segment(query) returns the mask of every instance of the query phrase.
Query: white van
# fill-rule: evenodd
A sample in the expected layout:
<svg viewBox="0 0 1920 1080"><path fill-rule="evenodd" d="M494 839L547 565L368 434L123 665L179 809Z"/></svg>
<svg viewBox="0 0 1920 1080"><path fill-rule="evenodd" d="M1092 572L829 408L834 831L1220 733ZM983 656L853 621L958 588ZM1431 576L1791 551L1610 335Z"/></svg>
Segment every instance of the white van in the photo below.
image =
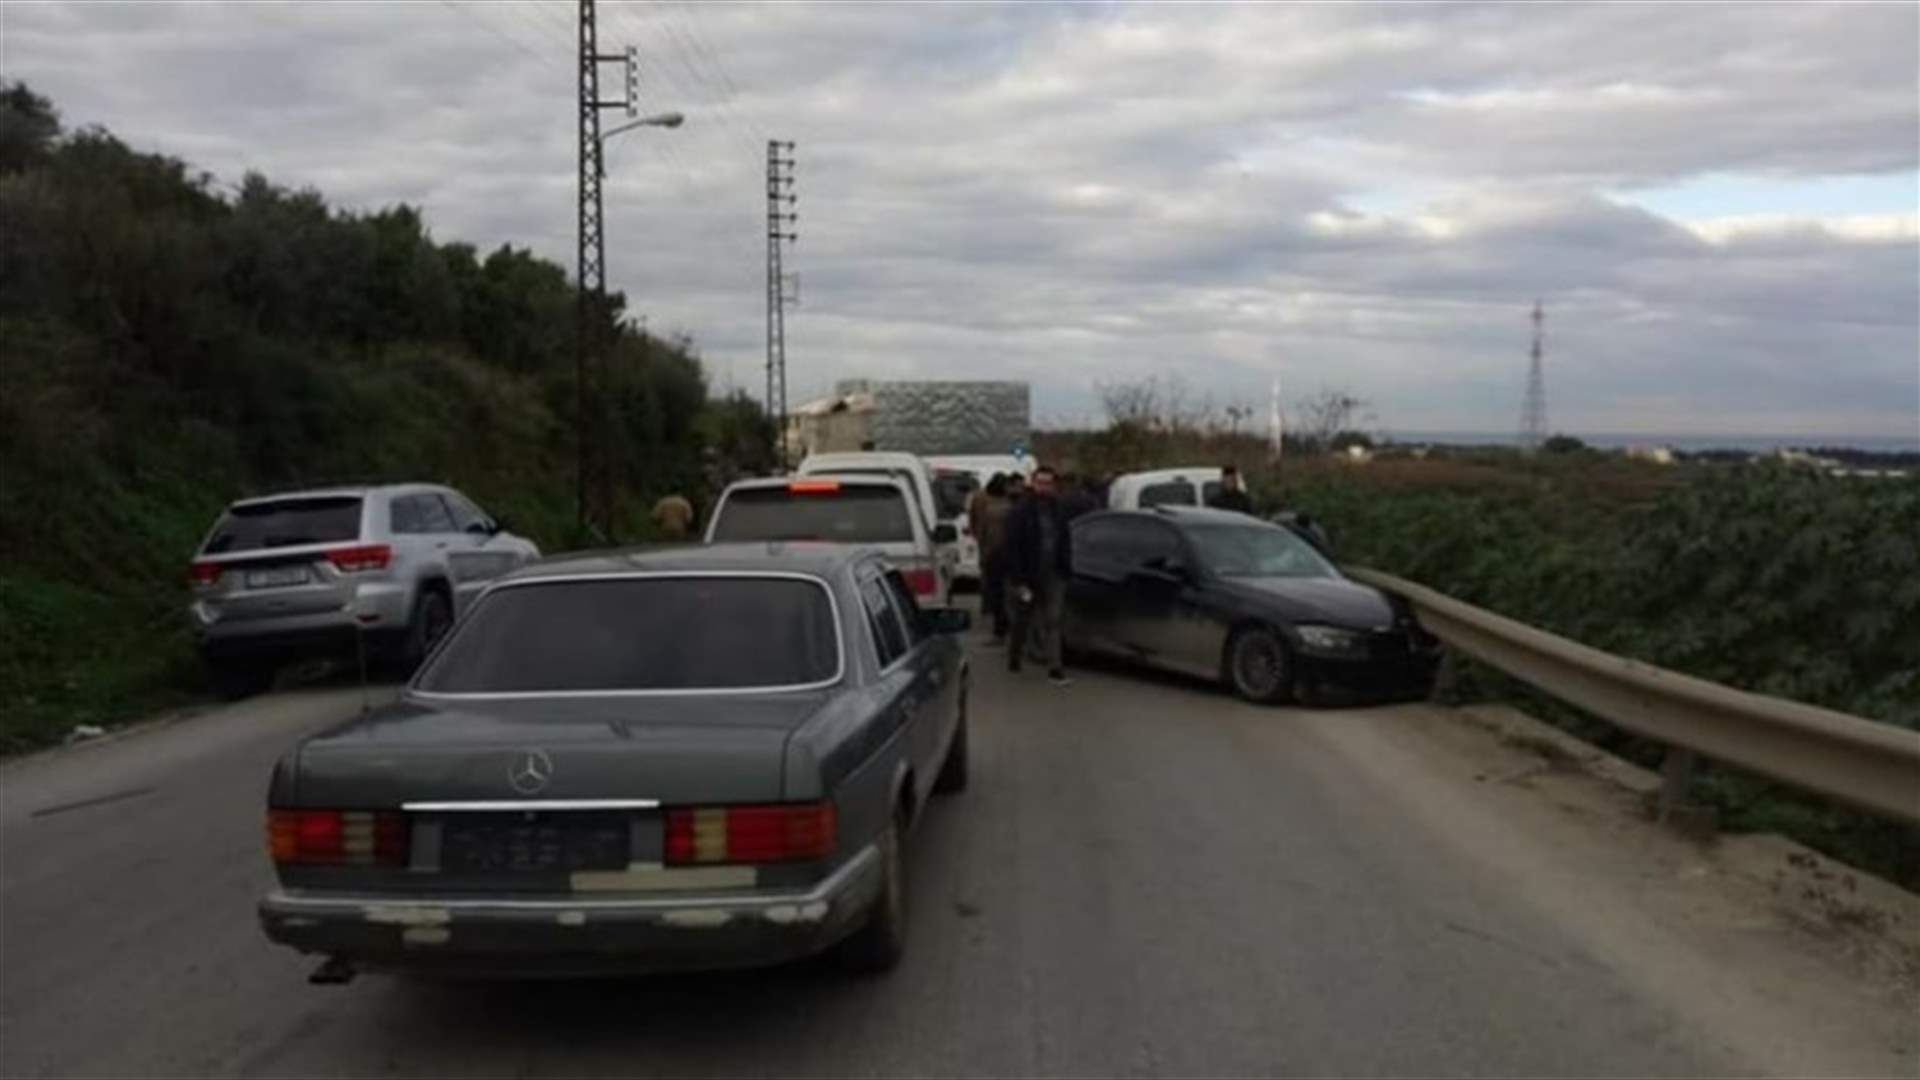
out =
<svg viewBox="0 0 1920 1080"><path fill-rule="evenodd" d="M977 586L981 577L981 557L976 538L972 534L967 512L968 501L974 493L984 488L995 474L1005 474L1030 478L1038 463L1032 456L1002 455L948 455L928 457L925 461L933 472L934 492L940 521L953 525L959 538L955 580Z"/></svg>
<svg viewBox="0 0 1920 1080"><path fill-rule="evenodd" d="M1113 480L1108 495L1108 508L1135 510L1161 505L1204 506L1221 490L1222 469L1218 467L1192 467L1148 471L1121 475Z"/></svg>
<svg viewBox="0 0 1920 1080"><path fill-rule="evenodd" d="M947 527L929 528L918 509L908 484L893 476L827 474L737 481L724 491L711 513L704 539L709 543L768 541L820 542L854 544L879 549L899 570L918 600L929 607L946 606L951 593L950 561L939 558L936 538L952 536Z"/></svg>

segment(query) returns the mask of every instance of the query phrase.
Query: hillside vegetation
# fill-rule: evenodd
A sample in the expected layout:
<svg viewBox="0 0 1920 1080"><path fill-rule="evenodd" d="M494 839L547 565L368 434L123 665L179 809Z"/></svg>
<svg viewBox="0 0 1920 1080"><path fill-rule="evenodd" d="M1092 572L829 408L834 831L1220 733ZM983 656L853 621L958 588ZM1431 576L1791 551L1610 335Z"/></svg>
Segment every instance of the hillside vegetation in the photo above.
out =
<svg viewBox="0 0 1920 1080"><path fill-rule="evenodd" d="M549 551L574 546L573 352L577 296L562 267L507 245L483 255L470 244L435 242L416 208L402 205L366 212L330 208L321 195L249 175L230 191L175 158L135 151L102 129L64 133L50 104L21 85L0 89L0 446L5 496L0 504L0 751L15 751L58 738L76 723L108 723L199 688L184 621L186 561L222 506L236 496L329 479L423 479L454 483ZM645 536L651 498L674 489L696 495L718 475L767 466L773 431L758 407L741 398L713 402L692 345L637 333L616 294L599 314L615 344L608 393L624 540Z"/></svg>

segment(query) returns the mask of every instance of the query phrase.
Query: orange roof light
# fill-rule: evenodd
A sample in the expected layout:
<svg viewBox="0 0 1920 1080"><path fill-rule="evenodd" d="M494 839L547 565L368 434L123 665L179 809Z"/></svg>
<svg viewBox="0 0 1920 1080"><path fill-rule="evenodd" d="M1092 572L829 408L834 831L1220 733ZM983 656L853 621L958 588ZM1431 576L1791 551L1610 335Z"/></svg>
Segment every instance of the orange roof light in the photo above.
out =
<svg viewBox="0 0 1920 1080"><path fill-rule="evenodd" d="M788 485L791 493L800 494L836 493L841 489L841 485L838 481L828 480L795 480Z"/></svg>

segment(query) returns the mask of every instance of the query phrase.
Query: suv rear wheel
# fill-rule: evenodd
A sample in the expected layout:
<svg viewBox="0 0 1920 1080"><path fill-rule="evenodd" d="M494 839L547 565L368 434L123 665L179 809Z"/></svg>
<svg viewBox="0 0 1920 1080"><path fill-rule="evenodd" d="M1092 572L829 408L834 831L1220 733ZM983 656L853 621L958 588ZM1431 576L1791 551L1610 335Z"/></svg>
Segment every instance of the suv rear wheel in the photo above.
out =
<svg viewBox="0 0 1920 1080"><path fill-rule="evenodd" d="M452 609L446 594L437 587L427 587L422 589L415 601L406 634L402 663L407 675L417 669L452 624Z"/></svg>

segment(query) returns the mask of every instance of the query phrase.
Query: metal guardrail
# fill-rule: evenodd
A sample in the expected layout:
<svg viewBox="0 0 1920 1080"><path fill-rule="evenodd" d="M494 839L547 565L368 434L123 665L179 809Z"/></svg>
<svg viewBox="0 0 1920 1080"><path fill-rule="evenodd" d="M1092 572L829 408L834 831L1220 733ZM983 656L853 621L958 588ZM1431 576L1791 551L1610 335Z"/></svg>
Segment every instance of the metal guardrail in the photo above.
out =
<svg viewBox="0 0 1920 1080"><path fill-rule="evenodd" d="M1342 568L1349 577L1405 598L1412 606L1423 627L1449 645L1547 693L1639 735L1910 823L1920 823L1920 733L1832 710L1743 691L1610 654L1468 604L1421 585L1367 568Z"/></svg>

